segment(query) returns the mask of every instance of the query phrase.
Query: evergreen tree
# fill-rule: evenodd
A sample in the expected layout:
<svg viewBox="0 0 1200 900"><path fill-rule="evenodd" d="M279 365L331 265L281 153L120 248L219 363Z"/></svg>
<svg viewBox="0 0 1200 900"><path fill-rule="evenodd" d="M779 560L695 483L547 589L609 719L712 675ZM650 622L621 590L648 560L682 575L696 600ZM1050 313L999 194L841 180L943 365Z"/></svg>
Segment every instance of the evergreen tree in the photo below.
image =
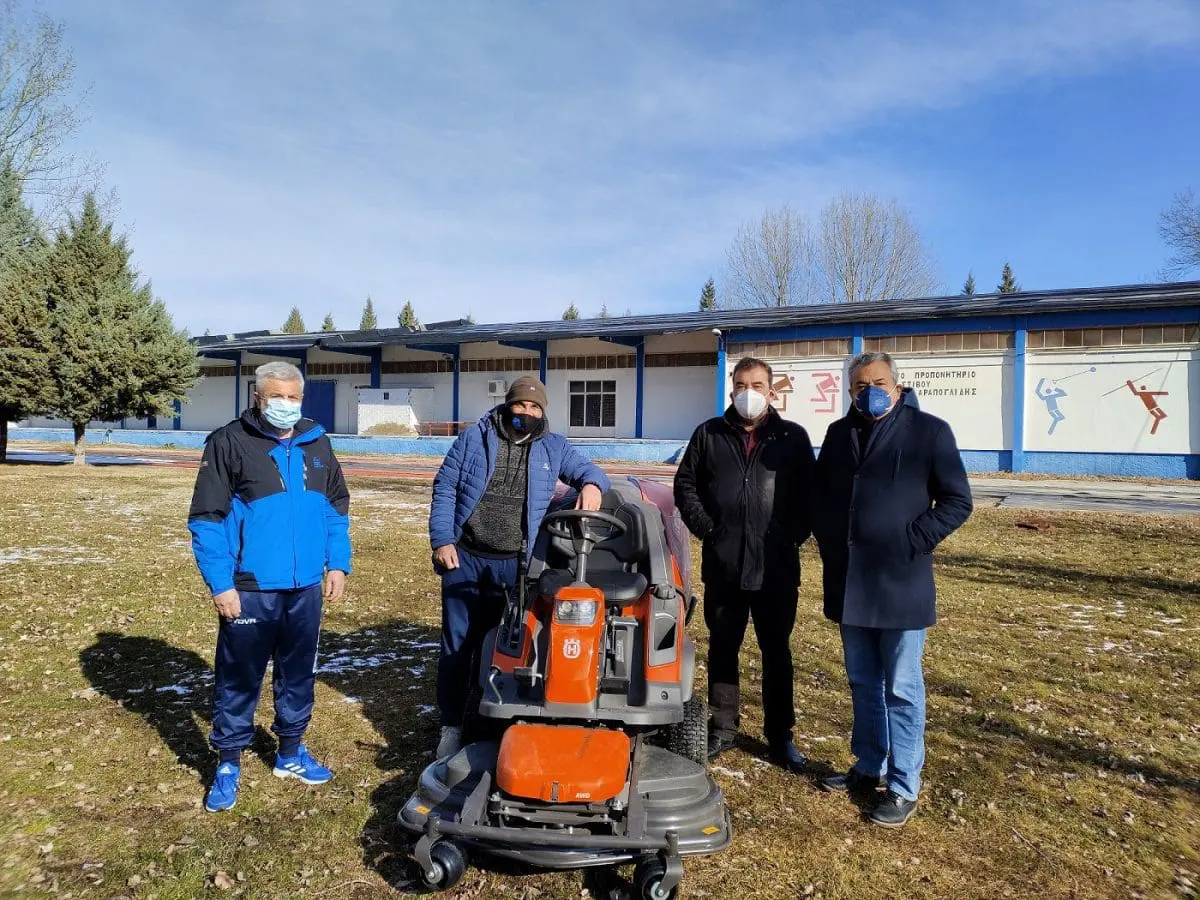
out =
<svg viewBox="0 0 1200 900"><path fill-rule="evenodd" d="M45 295L45 273L46 241L32 211L24 202L19 178L7 165L0 173L0 463L6 460L9 422L47 411L53 399L49 362L52 337Z"/></svg>
<svg viewBox="0 0 1200 900"><path fill-rule="evenodd" d="M378 326L376 314L374 310L372 298L368 294L363 310L359 326L359 330L369 330L376 329Z"/></svg>
<svg viewBox="0 0 1200 900"><path fill-rule="evenodd" d="M114 237L112 224L103 221L92 194L85 195L82 213L59 232L46 260L47 298L51 321L52 348L50 362L53 396L50 411L73 426L76 464L84 463L83 439L88 423L168 413L176 399L181 401L199 377L198 357L185 332L176 331L163 302L153 296L150 283L137 284L137 275L130 263L131 252L124 237Z"/></svg>
<svg viewBox="0 0 1200 900"><path fill-rule="evenodd" d="M998 291L1003 294L1016 293L1020 291L1020 286L1016 281L1010 264L1006 262L1003 267L1001 280L998 286Z"/></svg>
<svg viewBox="0 0 1200 900"><path fill-rule="evenodd" d="M561 318L564 320L577 320L580 318L580 314L579 310L575 304L571 303L563 313Z"/></svg>
<svg viewBox="0 0 1200 900"><path fill-rule="evenodd" d="M398 319L400 327L409 328L414 330L419 328L420 324L412 304L410 301L406 302L399 315Z"/></svg>
<svg viewBox="0 0 1200 900"><path fill-rule="evenodd" d="M327 314L323 321L321 329L322 332L332 332L336 330L333 318L331 313L327 313Z"/></svg>
<svg viewBox="0 0 1200 900"><path fill-rule="evenodd" d="M597 315L597 318L606 319L610 317L607 307L606 303L603 303L601 309Z"/></svg>
<svg viewBox="0 0 1200 900"><path fill-rule="evenodd" d="M716 293L714 280L711 276L705 284L700 295L699 306L699 311L711 311L717 309L716 300Z"/></svg>
<svg viewBox="0 0 1200 900"><path fill-rule="evenodd" d="M296 334L301 334L306 333L306 328L301 313L297 307L293 306L282 328L283 333Z"/></svg>
<svg viewBox="0 0 1200 900"><path fill-rule="evenodd" d="M973 272L969 272L961 293L965 296L973 296L976 291L976 284L973 276Z"/></svg>

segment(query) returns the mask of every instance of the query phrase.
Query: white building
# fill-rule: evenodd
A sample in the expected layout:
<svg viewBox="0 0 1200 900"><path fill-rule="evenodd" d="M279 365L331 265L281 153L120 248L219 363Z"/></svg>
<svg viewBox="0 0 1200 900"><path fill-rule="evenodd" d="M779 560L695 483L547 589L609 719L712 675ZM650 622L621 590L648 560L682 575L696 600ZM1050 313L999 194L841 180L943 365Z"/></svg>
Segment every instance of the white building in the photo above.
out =
<svg viewBox="0 0 1200 900"><path fill-rule="evenodd" d="M725 409L731 367L743 355L758 356L773 365L781 414L806 426L818 447L828 424L848 410L844 365L849 355L866 349L891 352L924 409L949 421L971 470L1143 475L1200 478L1200 282L1187 283L899 301L875 304L803 307L509 324L444 323L419 332L403 329L287 335L263 332L196 339L205 374L173 421L125 422L121 427L208 431L229 420L249 404L255 366L272 359L290 359L306 371L305 413L336 434L357 434L385 405L402 406L424 434L450 434L499 403L510 380L526 372L540 375L547 385L552 425L573 439L685 441L698 422Z"/></svg>

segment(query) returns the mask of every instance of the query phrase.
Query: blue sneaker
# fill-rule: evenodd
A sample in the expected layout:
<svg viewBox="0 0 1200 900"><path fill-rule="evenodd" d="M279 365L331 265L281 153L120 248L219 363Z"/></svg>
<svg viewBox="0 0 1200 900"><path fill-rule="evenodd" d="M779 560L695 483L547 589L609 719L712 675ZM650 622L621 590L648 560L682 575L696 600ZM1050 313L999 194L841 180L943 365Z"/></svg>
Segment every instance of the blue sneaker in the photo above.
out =
<svg viewBox="0 0 1200 900"><path fill-rule="evenodd" d="M301 744L296 755L288 757L277 754L273 774L280 778L296 778L309 785L321 785L333 779L333 772L322 765L310 755L305 747Z"/></svg>
<svg viewBox="0 0 1200 900"><path fill-rule="evenodd" d="M205 808L208 812L217 812L229 810L235 806L240 777L240 767L231 763L225 762L218 767L214 781L206 797Z"/></svg>

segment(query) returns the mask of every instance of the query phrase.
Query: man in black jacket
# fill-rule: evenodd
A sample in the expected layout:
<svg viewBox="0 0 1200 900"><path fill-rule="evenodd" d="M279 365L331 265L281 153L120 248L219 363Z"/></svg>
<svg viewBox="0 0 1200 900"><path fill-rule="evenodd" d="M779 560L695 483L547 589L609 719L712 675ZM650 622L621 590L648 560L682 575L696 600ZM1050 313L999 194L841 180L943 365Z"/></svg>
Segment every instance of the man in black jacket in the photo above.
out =
<svg viewBox="0 0 1200 900"><path fill-rule="evenodd" d="M932 554L937 545L966 521L972 510L971 488L949 424L917 409L914 396L898 384L895 364L886 353L863 353L850 360L848 381L855 408L828 428L817 464L817 493L813 526L824 564L824 614L839 624L853 705L851 751L856 761L847 773L823 780L825 790L856 792L883 784L888 790L869 816L876 825L902 827L915 811L924 759L925 694L921 659L927 630L936 620Z"/></svg>
<svg viewBox="0 0 1200 900"><path fill-rule="evenodd" d="M676 503L685 524L703 542L704 615L710 634L708 665L708 700L710 708L709 759L733 746L739 723L739 654L750 615L761 652L764 731L772 760L792 771L800 771L807 761L791 741L794 723L793 678L790 639L795 620L799 579L799 546L811 533L807 513L815 463L812 445L803 426L783 420L769 404L775 398L769 364L747 356L734 368L732 403L723 415L704 422L693 434L673 482Z"/></svg>

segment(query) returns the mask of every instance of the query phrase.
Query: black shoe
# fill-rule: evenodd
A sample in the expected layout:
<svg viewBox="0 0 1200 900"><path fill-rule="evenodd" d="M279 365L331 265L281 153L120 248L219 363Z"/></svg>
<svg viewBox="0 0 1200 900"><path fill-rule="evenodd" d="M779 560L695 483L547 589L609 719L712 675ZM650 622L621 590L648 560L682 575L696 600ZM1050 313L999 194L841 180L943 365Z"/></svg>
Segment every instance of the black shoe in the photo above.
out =
<svg viewBox="0 0 1200 900"><path fill-rule="evenodd" d="M918 805L916 800L909 800L902 797L890 789L869 816L870 821L880 826L888 828L899 828L906 824L916 811Z"/></svg>
<svg viewBox="0 0 1200 900"><path fill-rule="evenodd" d="M731 749L735 746L735 737L731 735L723 735L716 732L710 732L708 738L708 758L709 762L714 762L722 752Z"/></svg>
<svg viewBox="0 0 1200 900"><path fill-rule="evenodd" d="M791 740L772 743L769 750L769 759L787 771L798 773L803 771L807 763L806 757L802 754Z"/></svg>
<svg viewBox="0 0 1200 900"><path fill-rule="evenodd" d="M886 788L886 780L884 776L873 777L863 774L852 767L847 773L830 776L819 782L821 789L828 792L846 792L856 794Z"/></svg>

